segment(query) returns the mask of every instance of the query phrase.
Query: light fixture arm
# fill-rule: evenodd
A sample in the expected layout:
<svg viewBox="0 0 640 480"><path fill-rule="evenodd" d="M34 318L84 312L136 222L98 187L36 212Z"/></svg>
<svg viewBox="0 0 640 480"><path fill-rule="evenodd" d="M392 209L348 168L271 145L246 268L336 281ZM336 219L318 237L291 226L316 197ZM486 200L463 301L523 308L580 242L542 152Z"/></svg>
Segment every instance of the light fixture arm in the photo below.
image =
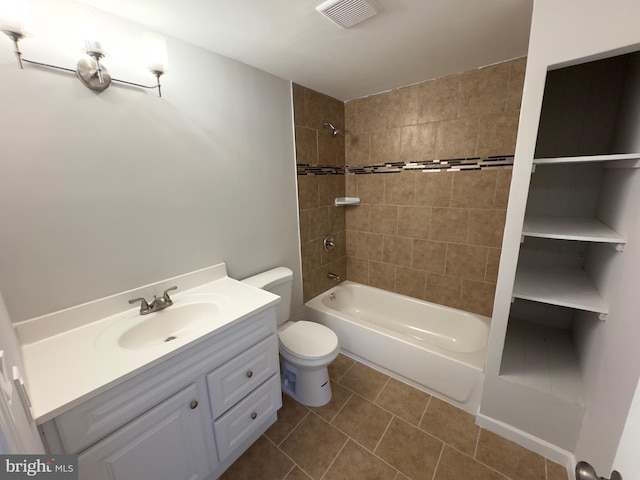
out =
<svg viewBox="0 0 640 480"><path fill-rule="evenodd" d="M23 69L22 53L19 48L19 40L25 36L19 32L15 32L3 30L3 34L4 33L12 39L14 47L14 53L17 59L20 69Z"/></svg>
<svg viewBox="0 0 640 480"><path fill-rule="evenodd" d="M12 39L14 46L14 52L20 69L24 69L24 63L30 64L40 67L50 68L71 73L77 74L82 83L90 89L100 91L105 90L113 82L149 89L157 89L159 98L161 95L161 91L160 76L165 72L157 70L152 70L151 73L156 76L156 85L147 85L116 79L111 77L106 69L99 61L104 55L100 52L90 51L86 53L95 61L93 63L88 59L81 59L78 63L77 69L72 69L55 65L35 61L24 58L19 46L19 42L24 36L22 33L3 30L4 33Z"/></svg>

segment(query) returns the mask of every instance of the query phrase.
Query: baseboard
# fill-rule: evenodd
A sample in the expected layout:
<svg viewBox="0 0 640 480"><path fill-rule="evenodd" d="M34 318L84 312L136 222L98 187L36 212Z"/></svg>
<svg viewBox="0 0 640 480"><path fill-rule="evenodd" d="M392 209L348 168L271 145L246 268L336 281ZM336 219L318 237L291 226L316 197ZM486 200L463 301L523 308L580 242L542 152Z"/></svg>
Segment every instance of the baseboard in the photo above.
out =
<svg viewBox="0 0 640 480"><path fill-rule="evenodd" d="M481 427L513 442L557 463L566 467L569 475L569 480L575 480L575 470L576 460L574 454L530 434L505 423L479 413L476 416L476 424Z"/></svg>

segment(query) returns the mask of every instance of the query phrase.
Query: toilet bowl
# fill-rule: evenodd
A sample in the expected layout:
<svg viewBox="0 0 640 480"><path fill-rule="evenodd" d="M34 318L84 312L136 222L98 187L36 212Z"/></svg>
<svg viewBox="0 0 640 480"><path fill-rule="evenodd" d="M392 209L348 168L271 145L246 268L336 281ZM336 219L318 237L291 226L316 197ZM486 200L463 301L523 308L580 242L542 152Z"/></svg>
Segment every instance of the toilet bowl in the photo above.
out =
<svg viewBox="0 0 640 480"><path fill-rule="evenodd" d="M340 348L337 336L331 329L318 323L301 320L297 321L289 321L291 304L292 272L289 268L279 267L242 280L245 283L269 291L281 297L281 301L277 306L277 312L281 382L283 392L302 404L315 407L322 406L330 401L332 394L327 367L337 356Z"/></svg>
<svg viewBox="0 0 640 480"><path fill-rule="evenodd" d="M279 345L282 388L284 392L301 403L308 406L322 406L330 401L332 394L327 367L337 356L339 352L339 345L337 336L332 330L320 324L301 320L296 322L287 322L279 330Z"/></svg>

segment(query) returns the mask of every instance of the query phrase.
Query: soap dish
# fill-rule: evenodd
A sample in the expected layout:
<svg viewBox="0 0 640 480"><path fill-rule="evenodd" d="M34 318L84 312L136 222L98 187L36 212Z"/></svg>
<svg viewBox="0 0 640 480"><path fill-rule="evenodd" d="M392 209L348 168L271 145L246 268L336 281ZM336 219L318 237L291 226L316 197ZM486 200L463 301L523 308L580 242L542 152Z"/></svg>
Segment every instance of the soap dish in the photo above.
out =
<svg viewBox="0 0 640 480"><path fill-rule="evenodd" d="M360 198L358 197L337 197L339 198L335 198L335 206L356 206L360 205Z"/></svg>

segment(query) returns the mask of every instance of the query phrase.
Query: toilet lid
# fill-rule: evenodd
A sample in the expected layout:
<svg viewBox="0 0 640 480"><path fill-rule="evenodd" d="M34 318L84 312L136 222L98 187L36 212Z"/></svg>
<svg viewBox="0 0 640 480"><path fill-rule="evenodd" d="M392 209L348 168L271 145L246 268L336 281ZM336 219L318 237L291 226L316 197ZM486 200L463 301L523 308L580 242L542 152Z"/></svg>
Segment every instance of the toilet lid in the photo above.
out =
<svg viewBox="0 0 640 480"><path fill-rule="evenodd" d="M279 333L279 342L282 347L294 355L307 358L315 358L324 356L330 354L338 348L338 339L335 333L330 329L323 325L314 322L304 321L297 321L283 331Z"/></svg>

